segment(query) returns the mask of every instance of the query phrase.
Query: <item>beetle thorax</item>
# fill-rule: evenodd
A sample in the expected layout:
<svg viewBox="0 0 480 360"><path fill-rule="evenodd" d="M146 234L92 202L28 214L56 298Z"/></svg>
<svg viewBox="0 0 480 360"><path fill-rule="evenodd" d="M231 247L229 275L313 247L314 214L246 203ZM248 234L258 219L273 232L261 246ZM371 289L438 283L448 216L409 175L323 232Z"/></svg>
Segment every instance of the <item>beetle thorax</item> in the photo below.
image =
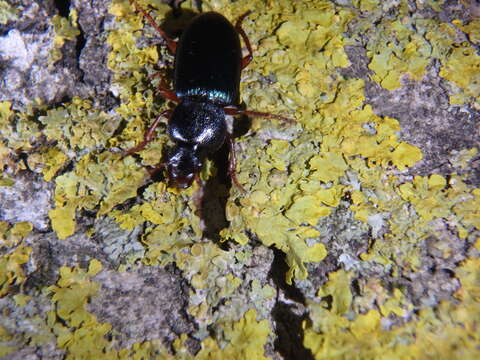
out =
<svg viewBox="0 0 480 360"><path fill-rule="evenodd" d="M195 145L207 153L212 153L216 151L221 147L225 140L227 130L225 120L224 108L213 103L197 100L183 99L175 109L169 123L169 133L174 142Z"/></svg>

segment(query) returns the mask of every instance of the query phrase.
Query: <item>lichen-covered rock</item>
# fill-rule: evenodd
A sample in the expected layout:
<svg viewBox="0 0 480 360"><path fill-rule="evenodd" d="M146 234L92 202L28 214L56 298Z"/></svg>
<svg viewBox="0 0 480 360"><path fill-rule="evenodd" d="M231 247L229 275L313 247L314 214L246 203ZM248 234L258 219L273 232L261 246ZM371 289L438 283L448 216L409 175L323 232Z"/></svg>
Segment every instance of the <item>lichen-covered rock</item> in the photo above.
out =
<svg viewBox="0 0 480 360"><path fill-rule="evenodd" d="M235 120L233 132L237 138L237 178L247 193L240 192L227 177L227 147L208 160L202 172L203 200L198 200L198 185L183 191L168 186L162 175L152 177L145 168L159 165L171 144L161 123L154 141L136 155L124 157L120 153L142 141L145 130L169 104L158 96L156 72L167 72L174 62L158 33L129 0L60 1L0 0L0 269L0 357L8 359L176 358L187 359L278 359L476 358L478 353L480 231L479 92L480 6L468 1L320 0L263 2L214 0L201 2L202 11L219 11L232 21L252 9L243 26L254 48L254 61L242 72L241 99L249 109L270 112L296 118L296 125L258 118ZM181 16L163 0L137 0L172 36L176 36L200 5L195 1L184 2Z"/></svg>

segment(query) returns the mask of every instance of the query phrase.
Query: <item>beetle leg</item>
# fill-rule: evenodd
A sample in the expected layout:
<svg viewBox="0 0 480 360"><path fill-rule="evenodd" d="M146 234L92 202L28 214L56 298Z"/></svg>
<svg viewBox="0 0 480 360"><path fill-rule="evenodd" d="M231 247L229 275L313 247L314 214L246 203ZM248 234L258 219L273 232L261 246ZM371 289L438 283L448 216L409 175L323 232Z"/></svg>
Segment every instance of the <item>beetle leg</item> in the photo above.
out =
<svg viewBox="0 0 480 360"><path fill-rule="evenodd" d="M202 211L202 206L204 195L204 184L200 177L201 176L197 173L195 176L195 180L198 184L199 186L198 190L194 193L192 198L196 211L195 213L199 216L201 215Z"/></svg>
<svg viewBox="0 0 480 360"><path fill-rule="evenodd" d="M158 125L161 121L163 117L165 117L169 118L171 114L172 110L164 110L147 130L144 135L144 138L142 142L141 142L136 146L128 150L123 153L123 157L127 156L140 151L144 149L151 141L153 141L155 129L156 129Z"/></svg>
<svg viewBox="0 0 480 360"><path fill-rule="evenodd" d="M132 5L134 5L137 10L140 11L147 20L156 30L163 38L166 42L168 47L172 53L173 54L175 54L177 45L176 41L175 41L168 36L165 32L156 22L149 13L149 12L144 9L138 4L136 0L129 0Z"/></svg>
<svg viewBox="0 0 480 360"><path fill-rule="evenodd" d="M167 89L161 88L157 89L159 90L160 95L164 98L172 101L177 103L180 101L179 99L173 91Z"/></svg>
<svg viewBox="0 0 480 360"><path fill-rule="evenodd" d="M229 144L230 151L229 162L229 167L228 172L232 180L235 185L241 192L246 193L246 191L243 187L239 182L236 176L236 157L235 152L234 141L233 137L229 134L227 134L227 140Z"/></svg>
<svg viewBox="0 0 480 360"><path fill-rule="evenodd" d="M157 86L157 89L159 93L163 98L167 99L176 103L180 102L180 100L172 90L170 90L164 77L162 73L158 72L154 74L149 76L150 81L154 78L160 78L160 82Z"/></svg>
<svg viewBox="0 0 480 360"><path fill-rule="evenodd" d="M161 96L166 99L170 100L176 103L180 102L180 100L173 91L169 89L163 76L160 74L161 80L160 78L160 83L158 86L158 90Z"/></svg>
<svg viewBox="0 0 480 360"><path fill-rule="evenodd" d="M275 114L246 110L241 110L237 108L233 107L225 107L224 110L226 115L244 115L256 117L261 117L268 118L277 119L289 124L293 124L297 122L295 120L288 117L283 116Z"/></svg>
<svg viewBox="0 0 480 360"><path fill-rule="evenodd" d="M241 64L241 68L242 70L252 61L253 57L253 53L249 39L244 30L242 29L241 24L246 17L252 12L249 10L239 17L236 22L235 27L236 31L240 34L246 46L249 54L242 58Z"/></svg>
<svg viewBox="0 0 480 360"><path fill-rule="evenodd" d="M151 166L145 166L145 167L148 172L150 176L150 177L154 177L158 172L165 169L166 168L166 164L162 162L153 167Z"/></svg>

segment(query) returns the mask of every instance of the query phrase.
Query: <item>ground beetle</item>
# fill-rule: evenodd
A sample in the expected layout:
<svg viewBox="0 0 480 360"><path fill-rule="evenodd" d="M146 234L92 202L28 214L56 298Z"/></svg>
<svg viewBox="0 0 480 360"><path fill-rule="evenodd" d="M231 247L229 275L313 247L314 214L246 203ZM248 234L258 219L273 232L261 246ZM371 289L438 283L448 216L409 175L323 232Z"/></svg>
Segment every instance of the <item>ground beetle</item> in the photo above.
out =
<svg viewBox="0 0 480 360"><path fill-rule="evenodd" d="M165 40L170 51L175 54L174 77L174 91L169 90L162 79L159 89L160 95L178 104L173 111L167 110L159 116L145 134L144 140L137 146L125 152L125 156L141 150L153 139L155 129L165 115L168 119L168 134L176 144L175 148L169 153L166 161L157 166L155 171L166 167L170 184L183 188L189 187L195 178L199 182L199 173L207 156L217 151L227 140L230 146L229 174L236 185L242 189L235 176L236 165L233 139L227 130L225 115L237 115L241 114L274 118L290 121L290 119L277 115L237 109L241 70L249 64L253 58L251 46L248 38L241 27L242 22L249 12L242 15L233 26L223 15L213 12L202 13L196 16L183 32L178 43L171 39L152 18L149 13L138 5L135 0L129 0L137 8ZM242 57L239 33L242 37L248 51L248 56Z"/></svg>

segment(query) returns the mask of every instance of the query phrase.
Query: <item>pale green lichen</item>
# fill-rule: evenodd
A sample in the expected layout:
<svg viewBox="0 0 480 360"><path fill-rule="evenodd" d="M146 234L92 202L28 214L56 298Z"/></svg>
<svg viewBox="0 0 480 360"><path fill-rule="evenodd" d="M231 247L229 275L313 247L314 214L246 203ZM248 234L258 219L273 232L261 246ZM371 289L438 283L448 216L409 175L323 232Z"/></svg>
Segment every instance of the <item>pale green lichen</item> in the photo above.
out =
<svg viewBox="0 0 480 360"><path fill-rule="evenodd" d="M16 9L7 2L5 1L0 1L0 25L4 25L8 23L10 21L14 21L18 19L18 13Z"/></svg>
<svg viewBox="0 0 480 360"><path fill-rule="evenodd" d="M119 123L118 117L93 108L91 100L84 100L74 96L71 102L63 106L49 110L46 115L37 118L44 127L43 132L47 137L47 140L57 142L61 150L65 152L72 150L78 151L86 149L92 150L99 147L105 147Z"/></svg>
<svg viewBox="0 0 480 360"><path fill-rule="evenodd" d="M0 298L8 294L13 286L19 286L27 280L24 271L23 266L29 259L32 249L31 247L22 244L22 240L27 236L32 229L32 225L27 222L21 222L11 226L6 222L1 221L0 226Z"/></svg>
<svg viewBox="0 0 480 360"><path fill-rule="evenodd" d="M59 15L55 15L51 20L54 28L55 36L53 42L53 47L50 52L50 57L51 63L55 63L62 58L61 50L65 42L66 41L75 39L80 33L80 31L77 26L77 22L78 16L76 9L72 8L69 14L68 19L63 17Z"/></svg>
<svg viewBox="0 0 480 360"><path fill-rule="evenodd" d="M384 306L381 307L381 313L377 310L371 310L364 314L357 314L353 320L342 315L351 307L345 300L350 298L350 286L344 286L343 290L332 284L338 292L329 291L333 298L334 309L340 306L338 312L328 311L324 304L310 304L312 325L305 324L305 346L311 350L316 359L332 358L349 358L353 350L357 359L394 358L411 359L444 357L473 359L478 351L478 322L480 315L478 310L479 292L479 258L465 261L455 272L462 284L455 297L463 300L461 305L449 302L442 302L436 309L426 308L418 312L411 320L400 327L389 329L383 328L381 320L387 313ZM404 302L404 296L397 290L392 295L385 294L389 299L391 311L401 315L410 309Z"/></svg>

